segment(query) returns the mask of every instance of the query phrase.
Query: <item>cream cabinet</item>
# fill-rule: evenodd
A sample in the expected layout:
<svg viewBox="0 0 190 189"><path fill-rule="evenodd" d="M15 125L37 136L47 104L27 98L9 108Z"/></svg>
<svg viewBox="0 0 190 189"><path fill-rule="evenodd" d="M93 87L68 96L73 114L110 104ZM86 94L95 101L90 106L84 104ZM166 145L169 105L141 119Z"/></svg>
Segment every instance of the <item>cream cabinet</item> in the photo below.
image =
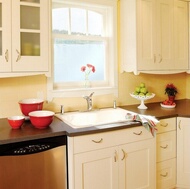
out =
<svg viewBox="0 0 190 189"><path fill-rule="evenodd" d="M184 188L189 189L190 187L190 135L189 137L190 131L190 118L186 118L178 117L177 120L177 186L180 188Z"/></svg>
<svg viewBox="0 0 190 189"><path fill-rule="evenodd" d="M188 70L188 2L179 0L120 0L120 5L121 41L121 71L132 72L136 74L141 72L148 73L176 73L186 71Z"/></svg>
<svg viewBox="0 0 190 189"><path fill-rule="evenodd" d="M0 0L0 51L0 77L13 76L21 75L44 74L48 75L50 70L49 61L49 34L50 30L49 23L49 5L50 1L48 0Z"/></svg>
<svg viewBox="0 0 190 189"><path fill-rule="evenodd" d="M132 128L100 133L68 138L68 161L69 183L69 188L74 189L135 189L139 188L154 189L156 188L155 179L155 140L152 136L145 128L141 126Z"/></svg>
<svg viewBox="0 0 190 189"><path fill-rule="evenodd" d="M175 188L176 184L176 118L169 118L167 119L162 119L157 126L158 130L157 139L157 172L157 189L171 189Z"/></svg>

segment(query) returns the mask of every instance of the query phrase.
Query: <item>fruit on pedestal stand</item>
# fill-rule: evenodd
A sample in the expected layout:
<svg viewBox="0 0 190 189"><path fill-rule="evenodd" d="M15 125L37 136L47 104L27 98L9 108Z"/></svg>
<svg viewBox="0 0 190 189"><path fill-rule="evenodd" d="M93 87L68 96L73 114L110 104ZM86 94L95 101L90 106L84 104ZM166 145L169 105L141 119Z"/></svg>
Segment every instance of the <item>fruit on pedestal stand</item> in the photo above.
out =
<svg viewBox="0 0 190 189"><path fill-rule="evenodd" d="M148 97L152 95L152 93L147 91L149 90L147 89L145 83L140 83L140 85L135 87L135 91L132 93L135 95L137 95L141 97Z"/></svg>

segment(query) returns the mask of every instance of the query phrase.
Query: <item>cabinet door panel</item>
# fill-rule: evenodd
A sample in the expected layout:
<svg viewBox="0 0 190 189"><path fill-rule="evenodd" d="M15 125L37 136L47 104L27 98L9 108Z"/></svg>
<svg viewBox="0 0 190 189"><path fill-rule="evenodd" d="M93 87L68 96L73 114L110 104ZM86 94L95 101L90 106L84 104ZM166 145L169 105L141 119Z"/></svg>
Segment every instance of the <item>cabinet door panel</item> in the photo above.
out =
<svg viewBox="0 0 190 189"><path fill-rule="evenodd" d="M48 1L41 1L38 3L19 1L21 0L13 0L12 3L12 26L13 24L12 31L12 72L32 72L48 71L49 67L48 66L48 38L49 25L48 22ZM24 15L29 14L27 17Z"/></svg>
<svg viewBox="0 0 190 189"><path fill-rule="evenodd" d="M174 36L173 31L173 0L159 0L157 3L157 59L156 66L157 64L157 69L160 70L172 69L171 66L171 62L172 64L174 59L173 55L174 49L173 51L174 45L173 40Z"/></svg>
<svg viewBox="0 0 190 189"><path fill-rule="evenodd" d="M189 137L190 131L190 119L188 118L179 118L181 117L177 118L178 122L177 133L177 185L181 187L185 187L190 188L190 151L189 153L190 147L190 135Z"/></svg>
<svg viewBox="0 0 190 189"><path fill-rule="evenodd" d="M186 69L184 70L188 69L188 2L183 1L175 0L175 4L174 25L174 31L175 39L174 43L175 43L174 62L174 68L177 69L181 70Z"/></svg>
<svg viewBox="0 0 190 189"><path fill-rule="evenodd" d="M7 72L9 72L11 69L11 31L10 33L11 27L11 13L10 15L11 9L10 10L11 5L11 1L9 0L0 0L1 11L0 14L1 14L0 19L1 26L0 27L0 64L0 73Z"/></svg>
<svg viewBox="0 0 190 189"><path fill-rule="evenodd" d="M75 168L75 189L118 189L118 168L117 170L118 164L118 157L117 152L115 148L106 148L108 149L99 150L83 153L77 154L74 156Z"/></svg>
<svg viewBox="0 0 190 189"><path fill-rule="evenodd" d="M138 42L137 40L138 48L138 55L137 53L138 59L138 70L149 70L153 68L154 68L154 64L156 60L155 58L156 54L155 55L156 47L156 30L155 32L156 27L155 22L156 24L155 10L156 12L155 5L155 0L140 0L142 1L137 1L137 14L139 19L137 19L137 36Z"/></svg>
<svg viewBox="0 0 190 189"><path fill-rule="evenodd" d="M155 139L149 139L151 140L146 140L129 144L128 144L121 146L119 152L121 153L120 156L120 162L119 167L121 174L119 177L120 180L119 183L120 184L119 189L140 189L138 188L145 189L155 189L155 167L156 163L155 158Z"/></svg>

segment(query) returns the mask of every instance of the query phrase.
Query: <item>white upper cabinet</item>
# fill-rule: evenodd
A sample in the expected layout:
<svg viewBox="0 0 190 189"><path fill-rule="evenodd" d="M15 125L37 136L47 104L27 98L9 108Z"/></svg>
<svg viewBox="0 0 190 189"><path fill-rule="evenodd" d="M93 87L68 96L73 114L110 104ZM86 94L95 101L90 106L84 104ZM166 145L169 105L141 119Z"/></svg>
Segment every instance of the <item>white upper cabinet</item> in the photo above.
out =
<svg viewBox="0 0 190 189"><path fill-rule="evenodd" d="M121 33L121 71L132 72L136 74L141 72L148 73L174 73L183 72L188 70L188 3L184 1L178 0L121 0L120 3L121 15L120 13Z"/></svg>
<svg viewBox="0 0 190 189"><path fill-rule="evenodd" d="M49 64L49 34L50 30L49 23L49 1L39 0L0 0L0 64L0 77L15 76L19 75L48 74L50 73Z"/></svg>

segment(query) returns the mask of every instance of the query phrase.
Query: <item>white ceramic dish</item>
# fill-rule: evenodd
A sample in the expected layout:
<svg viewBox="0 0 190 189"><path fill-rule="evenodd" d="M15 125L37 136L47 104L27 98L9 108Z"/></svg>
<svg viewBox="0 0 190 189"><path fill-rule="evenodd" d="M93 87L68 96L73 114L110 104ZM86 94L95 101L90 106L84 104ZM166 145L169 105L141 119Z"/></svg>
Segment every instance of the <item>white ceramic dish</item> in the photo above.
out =
<svg viewBox="0 0 190 189"><path fill-rule="evenodd" d="M161 107L171 109L171 108L175 108L176 106L176 104L172 105L165 105L162 103L160 103Z"/></svg>
<svg viewBox="0 0 190 189"><path fill-rule="evenodd" d="M131 97L132 97L136 99L141 101L141 103L138 107L138 109L147 109L147 106L145 106L144 101L145 101L154 97L155 95L153 92L152 95L148 96L143 96L135 95L132 93L130 93Z"/></svg>

